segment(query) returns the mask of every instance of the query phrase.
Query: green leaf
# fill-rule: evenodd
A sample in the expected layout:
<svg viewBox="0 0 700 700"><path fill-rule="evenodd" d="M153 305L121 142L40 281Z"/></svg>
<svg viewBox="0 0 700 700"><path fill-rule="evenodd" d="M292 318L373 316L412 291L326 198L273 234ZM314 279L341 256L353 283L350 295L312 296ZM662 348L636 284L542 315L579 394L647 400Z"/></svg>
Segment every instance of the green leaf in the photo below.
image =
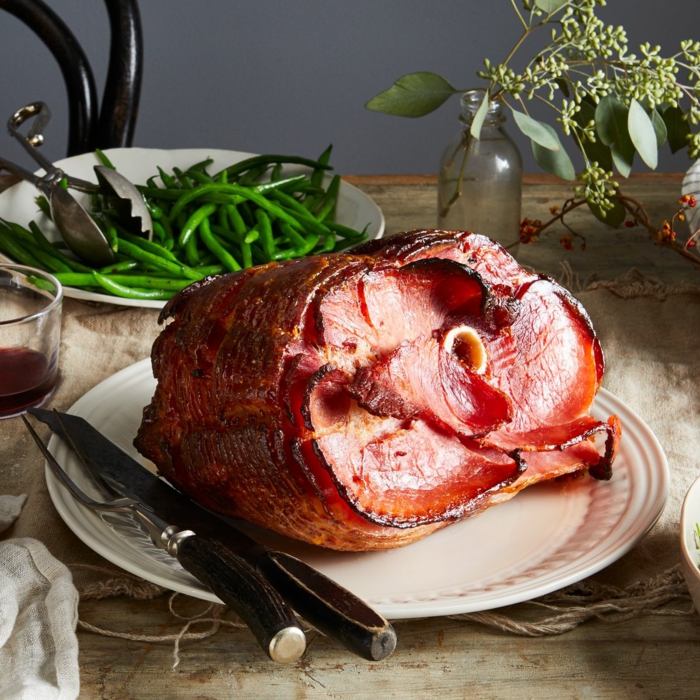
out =
<svg viewBox="0 0 700 700"><path fill-rule="evenodd" d="M583 138L583 150L590 161L595 162L606 171L612 171L613 167L613 161L610 147L604 144L599 135L594 143ZM580 104L580 110L574 115L574 119L579 126L583 129L591 121L595 121L595 103L584 98ZM578 141L574 141L578 147Z"/></svg>
<svg viewBox="0 0 700 700"><path fill-rule="evenodd" d="M568 0L535 0L535 5L542 10L548 14L551 14L562 7L567 4Z"/></svg>
<svg viewBox="0 0 700 700"><path fill-rule="evenodd" d="M691 131L686 115L680 107L674 107L670 106L663 113L663 119L667 129L667 136L671 152L674 153L686 147L688 143L687 137L690 135Z"/></svg>
<svg viewBox="0 0 700 700"><path fill-rule="evenodd" d="M556 135L552 136L552 130L547 128L547 125L532 118L524 113L513 110L514 121L522 133L541 146L550 150L555 151L560 150L560 145L559 140Z"/></svg>
<svg viewBox="0 0 700 700"><path fill-rule="evenodd" d="M539 166L546 171L559 177L565 180L572 181L576 178L575 168L569 156L560 143L556 132L551 126L544 124L545 128L551 132L551 136L559 143L559 149L555 151L543 147L535 141L531 141L532 148L534 157Z"/></svg>
<svg viewBox="0 0 700 700"><path fill-rule="evenodd" d="M650 114L651 120L656 136L657 148L660 148L666 140L667 136L667 128L662 117L656 109L653 109Z"/></svg>
<svg viewBox="0 0 700 700"><path fill-rule="evenodd" d="M651 119L642 106L637 100L633 98L630 103L628 118L628 128L630 137L636 150L649 168L654 169L658 166L658 156L657 137Z"/></svg>
<svg viewBox="0 0 700 700"><path fill-rule="evenodd" d="M459 92L452 85L439 75L429 72L419 72L406 75L397 80L391 88L377 95L364 106L371 110L388 114L415 118L423 116L437 109L451 96Z"/></svg>
<svg viewBox="0 0 700 700"><path fill-rule="evenodd" d="M634 159L635 149L630 137L628 129L628 118L629 110L621 101L612 96L606 96L600 100L595 111L595 117L596 131L603 144L610 146L614 165L623 177L628 177L631 171Z"/></svg>
<svg viewBox="0 0 700 700"><path fill-rule="evenodd" d="M488 90L486 90L482 101L473 119L470 129L470 133L475 138L479 140L482 126L489 109L490 103L490 95Z"/></svg>
<svg viewBox="0 0 700 700"><path fill-rule="evenodd" d="M595 116L596 130L604 144L609 146L615 143L620 143L624 140L629 138L627 123L628 119L628 108L619 100L612 96L606 96L599 101L595 111Z"/></svg>
<svg viewBox="0 0 700 700"><path fill-rule="evenodd" d="M619 227L624 221L628 212L623 205L617 200L613 199L613 209L606 211L602 210L598 205L588 202L588 206L590 210L599 221L615 228Z"/></svg>
<svg viewBox="0 0 700 700"><path fill-rule="evenodd" d="M614 144L610 147L614 166L622 176L626 178L630 175L633 165L635 150L630 140L629 142L629 148L626 144L624 148L621 148Z"/></svg>

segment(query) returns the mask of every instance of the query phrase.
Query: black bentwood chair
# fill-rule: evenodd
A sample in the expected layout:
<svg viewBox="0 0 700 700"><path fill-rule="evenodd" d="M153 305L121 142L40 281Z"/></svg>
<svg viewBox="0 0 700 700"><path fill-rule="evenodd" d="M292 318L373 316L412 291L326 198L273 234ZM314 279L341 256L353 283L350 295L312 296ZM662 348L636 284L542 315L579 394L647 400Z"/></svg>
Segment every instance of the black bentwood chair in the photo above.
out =
<svg viewBox="0 0 700 700"><path fill-rule="evenodd" d="M36 33L51 52L60 66L67 87L69 107L69 126L68 157L99 149L131 146L137 117L142 75L143 53L141 22L136 0L104 0L108 13L111 32L110 57L106 85L99 111L97 105L97 92L93 73L84 51L71 31L56 13L41 0L0 0L0 8L17 17Z"/></svg>

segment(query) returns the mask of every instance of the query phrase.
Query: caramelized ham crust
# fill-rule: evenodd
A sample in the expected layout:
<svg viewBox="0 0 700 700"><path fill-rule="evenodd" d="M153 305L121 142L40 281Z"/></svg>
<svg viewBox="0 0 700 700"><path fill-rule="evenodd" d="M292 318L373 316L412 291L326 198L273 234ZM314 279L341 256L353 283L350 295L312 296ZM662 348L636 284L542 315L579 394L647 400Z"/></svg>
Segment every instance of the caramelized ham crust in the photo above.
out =
<svg viewBox="0 0 700 700"><path fill-rule="evenodd" d="M527 272L497 244L484 237L463 232L415 231L366 244L347 254L334 254L263 266L193 284L170 301L160 319L172 318L154 345L152 355L158 390L145 412L135 445L173 484L206 507L315 544L345 550L385 549L410 543L455 520L477 513L538 481L586 470L594 477L608 480L621 431L616 416L601 422L588 415L605 367L601 349L586 312L568 292L551 280Z"/></svg>

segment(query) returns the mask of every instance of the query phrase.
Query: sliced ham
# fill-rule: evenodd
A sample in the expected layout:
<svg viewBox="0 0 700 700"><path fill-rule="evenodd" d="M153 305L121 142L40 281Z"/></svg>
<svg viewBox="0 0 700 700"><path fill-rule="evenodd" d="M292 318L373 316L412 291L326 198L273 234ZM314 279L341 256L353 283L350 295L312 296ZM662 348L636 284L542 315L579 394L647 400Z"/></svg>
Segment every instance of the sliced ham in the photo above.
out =
<svg viewBox="0 0 700 700"><path fill-rule="evenodd" d="M412 542L449 523L512 497L521 489L542 480L579 472L607 480L620 437L619 420L597 421L589 412L603 376L603 355L588 316L577 301L555 282L524 270L502 247L486 238L464 232L416 231L365 244L350 252L263 266L193 284L168 303L160 320L171 319L154 345L152 356L158 386L134 444L172 483L206 507L306 541L336 549L361 550L395 547Z"/></svg>

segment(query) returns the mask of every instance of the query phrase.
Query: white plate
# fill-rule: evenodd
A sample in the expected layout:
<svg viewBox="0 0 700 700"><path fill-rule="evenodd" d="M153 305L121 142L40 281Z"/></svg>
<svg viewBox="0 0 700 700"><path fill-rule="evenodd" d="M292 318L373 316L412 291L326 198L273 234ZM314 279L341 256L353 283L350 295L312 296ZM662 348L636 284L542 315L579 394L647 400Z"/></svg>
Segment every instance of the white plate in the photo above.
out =
<svg viewBox="0 0 700 700"><path fill-rule="evenodd" d="M214 160L211 168L212 172L254 155L250 153L215 149L187 149L169 150L134 148L107 149L105 153L121 174L136 184L144 184L149 177L157 175L157 165L170 174L174 166L183 169L210 157ZM360 230L368 226L368 238L379 238L383 235L385 224L383 214L374 201L359 189L345 182L341 182L336 210L336 219L339 223ZM31 220L35 219L50 240L58 240L60 236L50 220L39 212L35 200L40 192L29 182L21 182L0 194L0 218L26 226ZM58 161L54 164L69 175L96 183L93 167L100 164L94 153L88 153ZM65 296L84 300L110 303L120 305L159 308L164 307L165 301L127 299L66 287ZM284 169L287 174L309 172L304 167L289 166ZM80 202L86 203L89 197L78 192L72 192ZM0 261L10 259L0 253Z"/></svg>
<svg viewBox="0 0 700 700"><path fill-rule="evenodd" d="M601 389L593 413L600 418L616 413L623 424L623 437L611 482L598 482L588 478L562 484L549 482L526 489L513 499L402 548L382 552L340 553L270 535L268 542L303 559L374 605L382 614L391 619L444 615L484 610L521 602L550 592L591 575L620 558L638 543L660 516L668 494L669 474L665 456L656 438L642 420L613 394ZM80 506L47 469L48 490L61 517L84 543L113 563L156 584L207 600L218 600L173 560L163 556L137 530L121 527L118 534L97 515ZM120 447L152 469L152 465L138 455L131 442L141 421L142 408L149 403L155 387L148 359L126 368L90 390L69 411L83 417ZM49 448L74 479L85 486L78 463L63 443L54 436Z"/></svg>

